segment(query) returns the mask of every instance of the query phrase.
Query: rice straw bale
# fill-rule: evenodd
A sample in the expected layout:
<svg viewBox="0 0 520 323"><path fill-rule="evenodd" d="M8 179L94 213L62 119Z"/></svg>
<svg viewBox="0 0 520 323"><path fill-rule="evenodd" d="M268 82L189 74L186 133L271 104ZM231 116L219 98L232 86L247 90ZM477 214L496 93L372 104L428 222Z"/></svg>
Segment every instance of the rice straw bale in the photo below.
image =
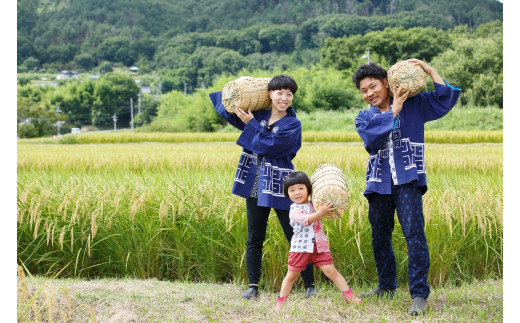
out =
<svg viewBox="0 0 520 323"><path fill-rule="evenodd" d="M347 209L349 200L347 183L343 174L339 168L332 164L321 164L318 168L311 176L310 179L312 186L312 199L315 209L319 210L320 206L320 202L326 203L330 201L334 202L334 206L336 209L334 213L323 216L326 219L334 219L341 218L343 214Z"/></svg>
<svg viewBox="0 0 520 323"><path fill-rule="evenodd" d="M403 93L409 90L408 98L413 97L423 89L426 83L426 74L422 67L409 62L406 60L397 63L392 66L388 71L388 80L390 88L390 92L394 97L393 90L394 85L399 86L402 88L401 92Z"/></svg>
<svg viewBox="0 0 520 323"><path fill-rule="evenodd" d="M271 100L268 91L268 84L271 78L256 78L251 81L242 79L237 79L226 84L222 91L222 102L227 112L234 113L234 108L239 108L245 111L249 109L252 111L256 111L269 108L271 107Z"/></svg>

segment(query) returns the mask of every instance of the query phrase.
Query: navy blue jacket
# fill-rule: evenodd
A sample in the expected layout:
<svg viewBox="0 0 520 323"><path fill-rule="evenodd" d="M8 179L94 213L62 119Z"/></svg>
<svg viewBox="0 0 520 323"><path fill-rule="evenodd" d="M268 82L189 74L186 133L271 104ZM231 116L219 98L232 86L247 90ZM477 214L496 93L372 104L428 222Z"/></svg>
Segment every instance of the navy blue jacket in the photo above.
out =
<svg viewBox="0 0 520 323"><path fill-rule="evenodd" d="M254 117L246 125L234 114L227 112L222 103L222 92L216 92L209 94L214 107L221 117L242 132L236 143L243 148L236 172L232 193L245 198L249 197L253 186L258 166L260 166L258 194L258 205L278 209L289 210L292 203L283 193L283 185L285 176L294 171L292 160L301 147L301 124L291 106L286 110L288 114L278 121L269 133L265 130L272 110L262 110L253 112ZM262 157L261 165L257 165L258 156Z"/></svg>
<svg viewBox="0 0 520 323"><path fill-rule="evenodd" d="M427 191L426 173L424 148L424 123L438 119L446 115L455 105L460 94L460 89L454 87L446 82L446 85L434 83L436 91L420 93L413 97L407 99L403 104L402 109L394 119L392 109L393 98L391 99L390 110L383 113L377 108L372 106L367 110L361 111L355 121L357 131L364 143L365 148L370 155L366 175L366 183L365 196L372 193L391 194L391 184L400 185L413 182L415 186L421 187L423 194Z"/></svg>

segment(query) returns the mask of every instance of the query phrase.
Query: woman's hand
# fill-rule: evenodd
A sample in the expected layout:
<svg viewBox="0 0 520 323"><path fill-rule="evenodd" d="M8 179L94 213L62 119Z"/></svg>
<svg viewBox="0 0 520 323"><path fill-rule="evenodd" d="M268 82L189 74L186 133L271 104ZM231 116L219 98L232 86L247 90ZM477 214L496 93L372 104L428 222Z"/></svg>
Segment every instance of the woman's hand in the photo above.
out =
<svg viewBox="0 0 520 323"><path fill-rule="evenodd" d="M241 119L244 124L247 124L250 120L254 118L254 116L251 112L251 109L247 109L249 110L246 112L239 108L235 108L234 111L237 116Z"/></svg>
<svg viewBox="0 0 520 323"><path fill-rule="evenodd" d="M398 113L402 110L402 107L404 102L407 98L409 94L409 90L401 94L402 88L399 86L394 85L393 88L394 100L393 98L392 110L394 118L396 117Z"/></svg>
<svg viewBox="0 0 520 323"><path fill-rule="evenodd" d="M247 76L243 76L238 79L237 80L253 81L254 79L253 77Z"/></svg>

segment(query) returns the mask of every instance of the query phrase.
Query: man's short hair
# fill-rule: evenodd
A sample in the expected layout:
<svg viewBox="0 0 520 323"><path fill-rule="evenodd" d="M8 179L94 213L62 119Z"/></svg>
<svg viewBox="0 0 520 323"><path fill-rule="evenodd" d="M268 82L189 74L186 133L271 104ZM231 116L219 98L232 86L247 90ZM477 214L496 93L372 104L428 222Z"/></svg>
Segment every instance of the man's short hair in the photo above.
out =
<svg viewBox="0 0 520 323"><path fill-rule="evenodd" d="M382 67L374 63L370 63L362 65L356 70L352 76L352 79L358 89L360 88L360 82L364 79L368 77L378 79L382 82L387 78L387 71Z"/></svg>
<svg viewBox="0 0 520 323"><path fill-rule="evenodd" d="M287 75L281 74L283 75L278 75L272 78L270 82L268 84L268 90L271 91L283 89L287 89L291 91L293 95L295 94L298 89L298 85L294 79Z"/></svg>

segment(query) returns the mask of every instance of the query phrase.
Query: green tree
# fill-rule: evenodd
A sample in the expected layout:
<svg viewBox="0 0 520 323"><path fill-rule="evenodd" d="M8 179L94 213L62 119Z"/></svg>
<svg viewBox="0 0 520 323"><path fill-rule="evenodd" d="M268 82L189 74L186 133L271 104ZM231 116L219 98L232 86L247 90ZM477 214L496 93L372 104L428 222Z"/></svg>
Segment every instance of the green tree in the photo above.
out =
<svg viewBox="0 0 520 323"><path fill-rule="evenodd" d="M488 106L492 105L503 107L503 39L501 31L497 30L497 22L492 22L488 24L483 25L476 31L475 35L462 34L454 35L453 48L439 55L433 59L431 64L436 68L441 76L454 85L462 89L460 100L463 105L470 104L480 106ZM485 31L489 28L489 32Z"/></svg>
<svg viewBox="0 0 520 323"><path fill-rule="evenodd" d="M115 112L119 117L119 123L127 126L130 120L130 98L133 98L134 103L137 103L137 95L140 89L132 78L124 74L116 73L106 73L95 83L94 90L94 100L91 112L92 123L95 125L111 125L112 121L111 117Z"/></svg>
<svg viewBox="0 0 520 323"><path fill-rule="evenodd" d="M283 25L270 25L261 29L258 34L258 38L262 45L262 52L269 52L273 51L281 53L291 52L294 48L295 40L297 31L297 27L294 25L285 24Z"/></svg>
<svg viewBox="0 0 520 323"><path fill-rule="evenodd" d="M97 64L96 60L95 59L92 54L86 53L82 53L77 55L74 57L74 62L76 66L84 70L89 70L96 66Z"/></svg>

